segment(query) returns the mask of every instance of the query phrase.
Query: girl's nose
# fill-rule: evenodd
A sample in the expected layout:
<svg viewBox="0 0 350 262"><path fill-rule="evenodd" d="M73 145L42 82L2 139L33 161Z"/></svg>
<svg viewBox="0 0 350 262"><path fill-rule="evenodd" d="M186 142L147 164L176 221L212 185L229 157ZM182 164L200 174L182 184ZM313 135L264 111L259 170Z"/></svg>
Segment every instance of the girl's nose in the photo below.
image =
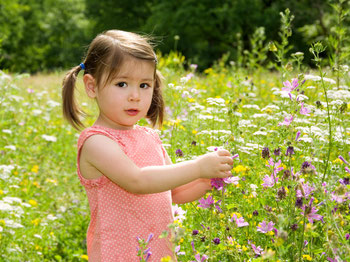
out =
<svg viewBox="0 0 350 262"><path fill-rule="evenodd" d="M129 97L129 101L139 101L140 99L140 89L138 88L133 88L130 90Z"/></svg>

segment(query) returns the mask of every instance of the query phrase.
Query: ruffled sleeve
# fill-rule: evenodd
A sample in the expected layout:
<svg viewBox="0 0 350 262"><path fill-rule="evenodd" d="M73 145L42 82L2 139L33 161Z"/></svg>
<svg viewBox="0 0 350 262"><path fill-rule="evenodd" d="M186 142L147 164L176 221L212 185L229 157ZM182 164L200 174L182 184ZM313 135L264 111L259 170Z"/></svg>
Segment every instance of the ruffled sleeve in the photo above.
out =
<svg viewBox="0 0 350 262"><path fill-rule="evenodd" d="M79 137L77 145L77 151L78 149L77 158L77 173L80 180L83 185L90 188L93 187L100 187L110 181L110 179L103 175L101 177L94 179L87 179L83 177L80 171L80 156L82 147L84 143L87 139L93 135L103 135L117 142L124 152L126 151L126 148L120 137L115 134L113 134L107 130L97 127L93 126L83 130Z"/></svg>

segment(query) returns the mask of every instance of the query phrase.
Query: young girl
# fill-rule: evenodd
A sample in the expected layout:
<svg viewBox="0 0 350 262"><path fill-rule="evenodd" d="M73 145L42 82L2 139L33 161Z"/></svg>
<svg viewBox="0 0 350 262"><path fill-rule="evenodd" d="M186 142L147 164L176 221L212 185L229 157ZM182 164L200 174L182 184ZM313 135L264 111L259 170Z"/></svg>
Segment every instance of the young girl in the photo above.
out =
<svg viewBox="0 0 350 262"><path fill-rule="evenodd" d="M99 115L93 126L83 130L78 140L77 173L82 184L86 190L91 213L91 219L87 233L87 250L90 261L140 261L137 257L138 237L145 239L152 233L154 236L148 245L152 254L148 261L159 261L163 257L170 256L175 259L167 239L157 237L173 222L172 203L185 203L198 199L210 189L210 178L224 178L230 176L233 162L228 151L221 150L203 155L194 160L173 164L165 150L157 133L153 129L135 124L144 116L149 119L153 127L162 124L163 118L164 104L161 91L161 74L156 70L157 58L147 38L133 33L115 30L111 30L97 36L90 45L84 62L70 70L64 78L62 91L64 116L75 128L79 129L84 126L79 119L82 112L75 103L74 96L76 78L80 71L84 70L83 80L88 97L95 99L99 109Z"/></svg>

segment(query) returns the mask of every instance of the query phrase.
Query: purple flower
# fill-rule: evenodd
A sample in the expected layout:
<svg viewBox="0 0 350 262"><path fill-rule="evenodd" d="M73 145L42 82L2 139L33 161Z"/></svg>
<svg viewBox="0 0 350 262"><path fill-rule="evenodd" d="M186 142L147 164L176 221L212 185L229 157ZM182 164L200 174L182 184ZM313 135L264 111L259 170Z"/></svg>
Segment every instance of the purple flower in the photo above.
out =
<svg viewBox="0 0 350 262"><path fill-rule="evenodd" d="M282 149L278 148L274 150L274 154L275 156L279 156L281 154L281 150Z"/></svg>
<svg viewBox="0 0 350 262"><path fill-rule="evenodd" d="M145 242L148 243L149 243L149 242L152 238L153 237L153 233L151 233L148 237L147 241Z"/></svg>
<svg viewBox="0 0 350 262"><path fill-rule="evenodd" d="M186 253L182 251L181 253L180 250L181 246L179 244L177 247L176 245L174 252L175 250L176 255L185 255Z"/></svg>
<svg viewBox="0 0 350 262"><path fill-rule="evenodd" d="M204 197L198 200L198 203L199 201L200 205L197 206L199 207L206 208L210 208L213 204L214 206L214 198L213 200L212 196L209 195L207 199L204 198Z"/></svg>
<svg viewBox="0 0 350 262"><path fill-rule="evenodd" d="M152 254L152 253L153 252L149 251L148 250L147 255L145 259L146 262L147 262L150 257Z"/></svg>
<svg viewBox="0 0 350 262"><path fill-rule="evenodd" d="M292 156L290 155L294 154L294 147L290 146L289 145L286 151L286 154L284 155L288 156Z"/></svg>
<svg viewBox="0 0 350 262"><path fill-rule="evenodd" d="M237 215L235 214L234 213L232 219L231 217L231 221L232 223L234 219L237 225L237 227L240 227L249 226L248 222L245 222L243 217L237 218Z"/></svg>
<svg viewBox="0 0 350 262"><path fill-rule="evenodd" d="M232 156L232 159L238 158L239 156L239 154L236 154Z"/></svg>
<svg viewBox="0 0 350 262"><path fill-rule="evenodd" d="M303 197L308 198L315 189L314 187L310 186L309 185L308 181L305 185L305 183L301 183L301 189L298 189L296 192L296 196L299 197Z"/></svg>
<svg viewBox="0 0 350 262"><path fill-rule="evenodd" d="M346 165L350 165L349 164L341 155L337 157L339 158L339 159L343 161Z"/></svg>
<svg viewBox="0 0 350 262"><path fill-rule="evenodd" d="M213 240L214 244L218 245L219 243L220 245L220 238L214 238Z"/></svg>
<svg viewBox="0 0 350 262"><path fill-rule="evenodd" d="M268 149L268 147L264 147L262 151L262 158L266 159L270 157L269 147Z"/></svg>
<svg viewBox="0 0 350 262"><path fill-rule="evenodd" d="M299 138L301 134L301 133L299 130L296 135L295 141L300 141Z"/></svg>
<svg viewBox="0 0 350 262"><path fill-rule="evenodd" d="M289 118L288 116L284 118L284 121L279 123L278 126L285 125L285 126L289 126L293 120L293 115L289 115L291 116Z"/></svg>
<svg viewBox="0 0 350 262"><path fill-rule="evenodd" d="M302 102L301 105L300 114L308 116L311 114L308 114L312 111L308 109L309 108L304 107L304 102Z"/></svg>
<svg viewBox="0 0 350 262"><path fill-rule="evenodd" d="M267 233L273 230L275 228L272 226L276 225L271 221L267 224L265 220L261 222L257 227L257 231L263 233Z"/></svg>
<svg viewBox="0 0 350 262"><path fill-rule="evenodd" d="M176 156L181 157L185 156L184 155L182 150L181 149L177 149L176 152Z"/></svg>
<svg viewBox="0 0 350 262"><path fill-rule="evenodd" d="M350 238L350 234L348 232L345 236L346 240L349 240Z"/></svg>
<svg viewBox="0 0 350 262"><path fill-rule="evenodd" d="M264 252L261 252L264 250L259 246L257 247L253 244L251 244L251 246L255 254L258 256L262 255Z"/></svg>
<svg viewBox="0 0 350 262"><path fill-rule="evenodd" d="M345 167L345 170L349 173L350 173L350 169L347 167Z"/></svg>
<svg viewBox="0 0 350 262"><path fill-rule="evenodd" d="M193 230L192 233L192 235L196 235L200 232L197 230Z"/></svg>
<svg viewBox="0 0 350 262"><path fill-rule="evenodd" d="M211 186L216 188L218 190L222 190L224 185L223 178L212 178L211 181Z"/></svg>
<svg viewBox="0 0 350 262"><path fill-rule="evenodd" d="M309 221L309 223L313 224L313 221L316 220L321 220L323 223L323 216L316 214L318 210L314 207L312 207L312 203L314 199L312 196L309 203L309 205L304 205L302 208L302 210L305 212L301 212L301 214L306 216Z"/></svg>
<svg viewBox="0 0 350 262"><path fill-rule="evenodd" d="M266 175L265 176L263 179L264 183L263 182L262 186L267 187L272 187L276 184L274 183L277 183L278 179L276 176L276 179L272 173L270 176Z"/></svg>

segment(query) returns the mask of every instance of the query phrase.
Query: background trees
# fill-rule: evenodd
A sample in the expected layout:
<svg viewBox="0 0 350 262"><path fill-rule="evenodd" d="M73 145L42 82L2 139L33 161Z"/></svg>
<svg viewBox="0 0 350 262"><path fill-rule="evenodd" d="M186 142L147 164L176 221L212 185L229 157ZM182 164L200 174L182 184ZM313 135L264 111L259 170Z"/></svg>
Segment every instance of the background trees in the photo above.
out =
<svg viewBox="0 0 350 262"><path fill-rule="evenodd" d="M175 49L183 54L190 62L198 64L200 69L204 69L226 53L228 60L238 61L240 56L244 56L244 51L252 48L249 40L257 28L264 27L265 40L264 45L269 41L279 41L280 13L288 7L295 17L292 26L293 33L290 39L293 49L289 52L303 51L308 60L308 48L312 41L326 39L331 33L332 24L336 23L337 14L330 4L335 1L309 0L296 0L292 1L272 0L219 0L215 1L205 0L130 0L126 1L98 0L1 0L0 17L0 49L1 55L0 68L20 72L34 72L69 67L79 63L87 45L97 33L114 28L151 34L159 38L158 48L163 54ZM342 23L349 28L349 21L348 16ZM343 5L349 5L344 1Z"/></svg>

